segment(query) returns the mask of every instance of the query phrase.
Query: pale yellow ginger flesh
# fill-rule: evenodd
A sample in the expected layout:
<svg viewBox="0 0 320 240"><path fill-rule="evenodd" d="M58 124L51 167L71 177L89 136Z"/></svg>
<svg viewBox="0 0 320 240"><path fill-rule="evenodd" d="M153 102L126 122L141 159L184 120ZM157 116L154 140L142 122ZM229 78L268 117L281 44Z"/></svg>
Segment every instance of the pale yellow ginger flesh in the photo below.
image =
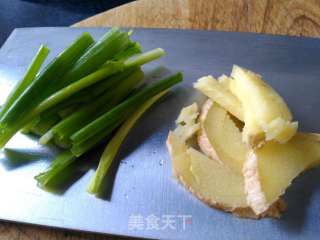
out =
<svg viewBox="0 0 320 240"><path fill-rule="evenodd" d="M286 121L281 118L275 118L275 119L271 121L268 125L266 125L264 129L265 135L265 141L269 141L274 139L281 143L285 142L292 138L292 137L296 132L298 127L298 123L296 122L290 122Z"/></svg>
<svg viewBox="0 0 320 240"><path fill-rule="evenodd" d="M201 149L205 154L213 159L217 160L224 164L230 168L234 171L241 174L242 170L243 164L247 156L248 150L247 145L242 142L241 132L234 122L230 117L226 110L221 107L216 103L209 99L205 103L202 107L200 118L200 129L198 137L198 144Z"/></svg>
<svg viewBox="0 0 320 240"><path fill-rule="evenodd" d="M231 78L226 75L223 74L223 76L222 74L219 78L218 76L218 81L222 87L223 87L227 90L230 91L230 84L232 80Z"/></svg>
<svg viewBox="0 0 320 240"><path fill-rule="evenodd" d="M241 141L241 133L226 111L216 103L208 99L203 106L200 116L200 129L198 139L198 143L202 151L214 160L217 160L234 171L240 173L243 171L245 178L245 188L247 196L247 202L254 210L256 214L260 214L270 208L271 205L278 200L288 186L290 186L292 180L303 171L320 163L320 135L314 134L306 134L298 133L290 140L284 144L273 141L268 142L260 148L255 150L251 150Z"/></svg>
<svg viewBox="0 0 320 240"><path fill-rule="evenodd" d="M265 82L263 80L261 76L248 70L235 65L231 74L232 80L229 84L230 90L237 98L241 103L243 111L243 118L245 125L243 132L243 140L251 146L258 146L263 140L275 140L281 143L284 143L294 136L297 130L298 125L297 122L292 122L292 115L288 107L280 95L270 86ZM227 109L229 111L225 106L221 105Z"/></svg>
<svg viewBox="0 0 320 240"><path fill-rule="evenodd" d="M176 130L172 132L170 132L167 141L167 145L172 161L173 170L176 177L198 198L208 204L217 208L234 213L236 215L243 217L257 218L262 216L279 217L280 213L283 209L283 204L281 201L276 203L264 213L260 215L256 215L248 206L244 189L244 180L241 172L232 170L227 166L211 159L193 148L188 146L186 143L192 136L187 129L189 127L193 128L196 124L193 120L189 121L191 119L195 119L197 108L194 104L183 109L178 119L178 126ZM193 124L186 125L186 122L189 122ZM179 123L183 123L183 126L179 126ZM180 135L188 137L181 138ZM177 134L177 129L179 129Z"/></svg>
<svg viewBox="0 0 320 240"><path fill-rule="evenodd" d="M168 148L172 159L173 167L175 174L183 183L191 191L200 199L211 205L216 205L230 211L237 208L244 208L248 206L246 202L246 197L244 193L244 185L242 174L235 173L223 165L215 161L213 161L200 152L190 147L189 147L174 134L174 132L170 132L167 142ZM224 190L228 188L228 192Z"/></svg>
<svg viewBox="0 0 320 240"><path fill-rule="evenodd" d="M173 160L173 169L176 176L184 176L185 182L190 182L193 177L190 171L190 161L188 156L186 152L187 147L186 146L186 141L193 137L200 128L200 124L196 123L199 113L198 107L196 103L193 104L182 109L176 121L177 126L174 132L170 132L167 141L167 146L170 154ZM185 159L185 161L181 160Z"/></svg>
<svg viewBox="0 0 320 240"><path fill-rule="evenodd" d="M284 144L280 144L274 141L268 142L260 148L250 152L244 165L243 172L245 179L245 188L247 195L247 201L256 214L262 213L281 196L290 185L294 178L309 168L319 164L320 160L320 139L319 135L297 133L291 140Z"/></svg>
<svg viewBox="0 0 320 240"><path fill-rule="evenodd" d="M199 114L198 107L196 103L193 104L182 109L179 116L176 121L177 127L175 130L175 134L183 141L185 141L195 134L198 130L200 128L200 124L195 122L197 119Z"/></svg>
<svg viewBox="0 0 320 240"><path fill-rule="evenodd" d="M202 105L200 117L196 103L183 109L176 122L178 126L175 131L169 133L167 144L172 160L173 169L176 176L195 196L210 205L243 217L258 218L264 216L279 217L283 207L281 197L297 176L306 170L320 165L320 135L309 133L297 133L298 122L293 122L291 113L283 99L278 95L274 89L263 81L261 76L235 65L230 76L222 75L217 80L210 76L200 78L193 86L210 98ZM188 145L196 134L201 152Z"/></svg>
<svg viewBox="0 0 320 240"><path fill-rule="evenodd" d="M232 114L238 118L238 119L243 120L243 113L242 106L240 102L226 87L211 76L206 76L201 78L195 83L194 84L194 88L195 88L200 91L211 99L216 102L224 108L226 109Z"/></svg>

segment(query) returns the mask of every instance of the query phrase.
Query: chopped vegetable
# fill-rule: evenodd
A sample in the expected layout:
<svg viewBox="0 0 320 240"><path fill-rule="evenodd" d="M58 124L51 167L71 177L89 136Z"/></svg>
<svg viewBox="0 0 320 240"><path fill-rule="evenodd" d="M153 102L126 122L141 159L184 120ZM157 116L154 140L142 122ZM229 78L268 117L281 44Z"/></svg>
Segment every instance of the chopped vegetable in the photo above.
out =
<svg viewBox="0 0 320 240"><path fill-rule="evenodd" d="M125 32L117 28L113 28L95 43L89 33L84 33L67 48L39 72L39 70L49 51L46 47L42 46L34 58L24 76L9 96L5 104L0 111L0 148L4 147L14 134L20 130L24 133L32 133L38 135L41 144L53 144L65 150L57 156L48 169L34 177L40 187L50 190L64 181L72 175L77 158L88 152L94 147L111 139L102 158L95 177L92 181L89 190L96 195L102 187L102 180L127 134L142 114L174 85L182 81L182 74L178 73L145 87L141 86L144 76L141 66L163 56L165 52L161 47L142 53L140 44L129 39L133 31Z"/></svg>
<svg viewBox="0 0 320 240"><path fill-rule="evenodd" d="M182 73L178 73L174 75L162 80L157 82L151 86L144 89L132 96L110 111L98 118L94 121L82 129L71 136L72 142L79 143L84 141L91 137L97 133L110 125L112 126L112 123L116 121L116 122L120 121L125 118L130 114L131 114L134 109L140 105L146 100L178 83L178 82L182 81Z"/></svg>
<svg viewBox="0 0 320 240"><path fill-rule="evenodd" d="M82 141L72 146L71 151L68 150L57 157L57 159L53 161L52 165L43 173L39 174L36 178L42 187L46 188L49 181L54 185L54 181L52 176L56 176L57 182L59 178L59 172L63 174L64 169L68 166L75 160L72 156L79 157L91 149L107 137L118 127L124 122L124 118L119 121L113 121L111 125L108 125L108 127L99 131L94 135L89 138L85 141ZM152 103L156 101L161 96L171 87L182 80L182 73L177 74L162 80L156 83L151 86L146 88L146 92L145 89L140 90L137 94L133 95L133 97L138 96L139 93L143 93L144 95L149 97L140 104L138 112L133 113L131 120L121 127L120 133L123 138L126 136L122 136L125 132L130 130L131 123L133 126L134 123ZM115 109L116 109L123 104L119 104ZM154 94L150 96L150 94L152 91ZM131 113L134 111L126 111ZM116 144L119 144L123 141L121 141ZM126 116L130 117L128 113Z"/></svg>
<svg viewBox="0 0 320 240"><path fill-rule="evenodd" d="M92 43L94 41L88 33L84 33L77 39L66 49L48 64L36 77L14 103L5 113L0 120L0 147L3 147L7 142L22 126L28 122L25 118L35 106L46 97L44 93L49 91L50 86L55 82L55 79L59 79L65 74Z"/></svg>
<svg viewBox="0 0 320 240"><path fill-rule="evenodd" d="M115 134L108 144L102 155L96 172L94 176L93 176L87 189L88 193L94 194L98 196L102 191L103 181L113 160L115 157L122 143L132 128L138 120L144 113L168 91L164 91L153 97L147 101L135 112L127 119Z"/></svg>
<svg viewBox="0 0 320 240"><path fill-rule="evenodd" d="M71 83L75 82L84 77L95 71L103 64L107 61L120 56L116 54L118 54L130 47L134 44L130 39L128 33L121 31L117 28L113 28L100 38L100 40L90 47L78 60L72 68L63 78L61 81L62 86L60 88L66 86Z"/></svg>
<svg viewBox="0 0 320 240"><path fill-rule="evenodd" d="M41 45L36 55L29 66L24 76L21 80L15 87L7 98L7 99L1 110L0 115L0 117L9 109L16 100L24 91L31 83L35 78L35 77L50 51L46 46L42 45Z"/></svg>
<svg viewBox="0 0 320 240"><path fill-rule="evenodd" d="M130 59L124 62L108 62L104 67L97 71L60 90L48 98L37 107L34 111L34 115L38 114L60 102L65 99L69 97L73 94L99 81L104 79L104 78L113 74L117 72L122 71L129 68L139 66L148 62L159 58L164 55L164 51L161 49L157 49L141 54Z"/></svg>
<svg viewBox="0 0 320 240"><path fill-rule="evenodd" d="M35 178L37 181L39 186L44 187L48 186L49 185L53 183L51 182L57 181L60 177L61 179L61 174L65 168L71 164L76 158L70 151L67 151L63 152L59 155L56 158L52 163L49 169L44 172L39 174Z"/></svg>
<svg viewBox="0 0 320 240"><path fill-rule="evenodd" d="M71 135L81 128L95 119L101 113L109 110L130 93L132 89L138 85L143 79L143 72L140 70L135 70L130 76L126 76L128 72L125 72L110 79L112 82L113 79L120 80L123 76L128 78L121 82L111 91L104 94L99 98L91 103L75 112L68 117L61 121L55 126L50 130L52 134L50 135L53 137L55 136L59 139L69 139ZM41 143L46 143L47 140L49 140L46 135L45 140L41 139L40 140Z"/></svg>

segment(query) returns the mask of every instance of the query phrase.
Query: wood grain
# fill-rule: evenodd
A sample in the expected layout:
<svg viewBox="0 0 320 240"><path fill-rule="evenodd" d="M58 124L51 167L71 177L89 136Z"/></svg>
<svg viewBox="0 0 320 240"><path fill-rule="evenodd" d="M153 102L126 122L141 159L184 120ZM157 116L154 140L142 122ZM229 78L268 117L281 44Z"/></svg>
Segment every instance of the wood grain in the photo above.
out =
<svg viewBox="0 0 320 240"><path fill-rule="evenodd" d="M73 25L79 27L108 27L112 26L129 27L174 28L232 31L250 32L287 35L320 37L320 0L141 0L111 10L97 15ZM29 240L33 239L50 240L77 240L90 239L94 240L121 239L126 239L100 235L79 233L11 223L0 223L0 240L14 239L19 240Z"/></svg>
<svg viewBox="0 0 320 240"><path fill-rule="evenodd" d="M198 29L211 30L234 31L251 32L275 34L303 36L319 36L320 30L320 0L209 0L141 0L108 11L82 21L74 25L84 27L99 26L142 27L165 28Z"/></svg>

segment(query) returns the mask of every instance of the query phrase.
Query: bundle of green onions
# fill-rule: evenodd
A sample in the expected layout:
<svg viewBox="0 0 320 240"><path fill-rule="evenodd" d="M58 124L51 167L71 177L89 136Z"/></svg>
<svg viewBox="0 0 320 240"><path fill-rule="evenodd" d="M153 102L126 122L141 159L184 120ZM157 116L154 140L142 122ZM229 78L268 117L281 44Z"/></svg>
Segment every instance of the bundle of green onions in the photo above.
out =
<svg viewBox="0 0 320 240"><path fill-rule="evenodd" d="M30 132L40 136L40 144L54 143L64 149L46 170L35 177L41 187L46 189L55 184L73 162L79 157L103 141L109 139L107 146L101 158L96 172L88 188L88 192L97 195L102 191L102 184L108 170L124 139L139 117L170 89L174 85L182 81L182 74L178 73L167 78L141 88L136 88L142 83L144 76L141 65L157 59L165 54L164 50L158 48L142 53L139 44L130 39L131 32L125 32L113 27L99 41L95 42L89 33L84 33L40 71L39 71L49 52L47 46L41 46L22 79L11 92L0 111L0 148L4 147L9 140L19 131L26 133Z"/></svg>

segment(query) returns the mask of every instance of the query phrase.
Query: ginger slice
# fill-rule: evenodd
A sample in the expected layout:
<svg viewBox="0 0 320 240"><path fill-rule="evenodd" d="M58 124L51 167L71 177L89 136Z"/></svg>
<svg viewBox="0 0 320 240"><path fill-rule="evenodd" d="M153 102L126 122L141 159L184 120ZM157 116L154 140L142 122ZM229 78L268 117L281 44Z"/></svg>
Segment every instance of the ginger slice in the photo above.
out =
<svg viewBox="0 0 320 240"><path fill-rule="evenodd" d="M175 130L175 134L183 141L187 140L191 137L199 130L200 126L200 124L195 122L197 119L199 114L198 107L196 103L194 103L191 105L183 108L180 113L179 116L176 121L177 127Z"/></svg>
<svg viewBox="0 0 320 240"><path fill-rule="evenodd" d="M247 201L256 214L260 214L270 207L280 197L291 184L294 178L295 178L304 171L319 164L320 160L320 137L316 134L311 134L297 133L291 140L284 144L280 144L274 141L267 142L263 147L251 151L248 155L248 157L244 164L243 170L245 186L245 190L247 195Z"/></svg>
<svg viewBox="0 0 320 240"><path fill-rule="evenodd" d="M263 80L261 76L253 72L235 65L233 68L231 75L232 79L229 84L230 90L237 98L241 102L243 110L243 118L245 125L243 132L243 140L251 146L255 147L260 145L265 140L274 140L284 144L294 136L297 130L298 124L297 122L292 122L292 115L288 107L280 95L270 86Z"/></svg>
<svg viewBox="0 0 320 240"><path fill-rule="evenodd" d="M176 121L177 127L172 133L170 130L167 142L167 147L171 156L178 156L173 159L179 159L172 162L173 166L173 171L175 176L185 175L186 182L187 180L192 178L191 173L189 175L189 171L190 165L188 159L189 159L186 153L186 146L185 142L192 138L200 128L200 124L196 122L199 114L198 106L195 102L191 105L183 108L180 113ZM184 161L178 161L180 159L187 159Z"/></svg>
<svg viewBox="0 0 320 240"><path fill-rule="evenodd" d="M167 145L172 161L173 169L175 177L196 197L208 205L227 212L230 212L239 217L252 218L256 219L262 217L268 216L266 217L280 218L281 212L285 210L285 204L281 199L272 205L268 210L261 214L255 214L248 205L246 200L246 196L244 192L244 183L242 175L231 170L228 167L210 159L200 152L191 147L188 147L174 132L170 132L167 141Z"/></svg>
<svg viewBox="0 0 320 240"><path fill-rule="evenodd" d="M180 123L185 123L181 126L178 126L178 135L176 131L170 132L167 141L167 145L172 161L173 172L177 179L190 191L199 199L209 205L222 210L230 212L238 216L243 217L258 218L263 216L278 217L280 216L280 212L283 211L283 202L281 201L277 202L264 213L257 215L248 207L244 190L244 183L242 174L238 172L233 171L228 167L210 159L206 156L193 148L189 147L186 142L193 136L188 135L188 138L181 138L180 135L185 136L188 134L181 134L182 132L189 133L190 131L185 129L195 125L190 124L184 124L187 122L197 124L193 121L189 121L197 116L195 107L190 107L190 106L184 109L178 118ZM184 114L187 112L189 113L189 118ZM189 119L188 121L183 120L185 118Z"/></svg>
<svg viewBox="0 0 320 240"><path fill-rule="evenodd" d="M226 89L226 90L230 91L230 84L232 80L231 78L224 74L222 75L217 79L220 85Z"/></svg>
<svg viewBox="0 0 320 240"><path fill-rule="evenodd" d="M229 167L235 172L242 173L242 169L244 161L247 157L248 149L247 145L242 142L242 138L241 133L239 129L234 122L230 117L226 110L221 107L216 103L209 99L208 99L202 107L200 118L200 130L198 136L198 144L200 148L205 154L213 159L217 160Z"/></svg>
<svg viewBox="0 0 320 240"><path fill-rule="evenodd" d="M277 201L291 183L293 179L306 169L319 165L320 161L320 135L308 133L298 133L290 140L286 144L281 144L275 141L268 142L260 148L254 150L249 148L242 142L240 130L229 116L226 110L210 100L206 100L208 101L203 105L200 117L200 129L198 139L199 146L204 153L238 173L243 171L244 177L243 181L248 203L254 210L257 215L262 213L269 209L271 205Z"/></svg>
<svg viewBox="0 0 320 240"><path fill-rule="evenodd" d="M201 78L195 83L194 84L194 88L195 88L200 91L211 99L216 102L224 108L226 109L232 114L238 118L238 119L243 120L243 111L241 102L238 100L236 96L227 89L227 86L229 83L222 84L220 83L224 77L220 77L220 82L219 82L211 76L206 76Z"/></svg>

